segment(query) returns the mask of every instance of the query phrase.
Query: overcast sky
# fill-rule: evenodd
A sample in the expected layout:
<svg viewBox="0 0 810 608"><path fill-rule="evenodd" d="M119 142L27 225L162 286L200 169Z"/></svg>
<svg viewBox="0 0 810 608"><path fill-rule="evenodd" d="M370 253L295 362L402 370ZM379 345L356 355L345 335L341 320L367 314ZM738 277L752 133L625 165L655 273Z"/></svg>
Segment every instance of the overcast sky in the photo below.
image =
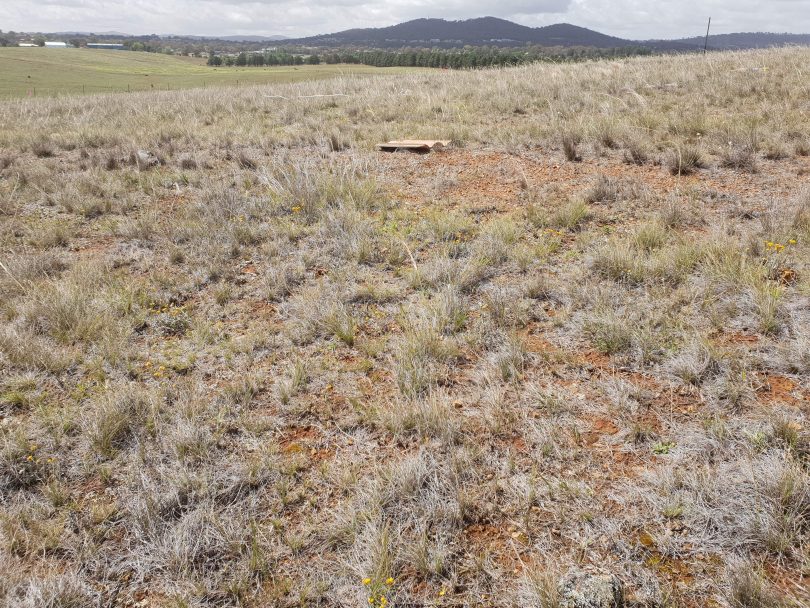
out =
<svg viewBox="0 0 810 608"><path fill-rule="evenodd" d="M236 34L302 36L333 32L356 27L381 27L420 17L463 19L482 16L496 16L531 26L568 22L617 36L638 39L678 37L700 35L709 16L713 18L713 33L758 31L810 33L810 0L497 0L387 0L383 2L366 0L1 0L0 29L20 31L116 31L135 34L165 34L228 35Z"/></svg>

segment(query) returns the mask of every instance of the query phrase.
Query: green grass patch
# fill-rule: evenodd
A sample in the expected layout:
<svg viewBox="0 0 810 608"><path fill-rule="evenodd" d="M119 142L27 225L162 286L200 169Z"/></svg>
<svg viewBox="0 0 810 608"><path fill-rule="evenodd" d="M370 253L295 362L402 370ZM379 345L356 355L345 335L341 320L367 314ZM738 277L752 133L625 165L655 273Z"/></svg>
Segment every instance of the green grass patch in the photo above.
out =
<svg viewBox="0 0 810 608"><path fill-rule="evenodd" d="M0 48L0 98L6 98L71 94L182 89L215 86L232 86L289 83L302 81L327 79L345 75L386 74L406 73L412 68L382 68L360 65L316 65L264 67L260 68L214 67L207 66L204 59L142 52L84 49L16 48Z"/></svg>

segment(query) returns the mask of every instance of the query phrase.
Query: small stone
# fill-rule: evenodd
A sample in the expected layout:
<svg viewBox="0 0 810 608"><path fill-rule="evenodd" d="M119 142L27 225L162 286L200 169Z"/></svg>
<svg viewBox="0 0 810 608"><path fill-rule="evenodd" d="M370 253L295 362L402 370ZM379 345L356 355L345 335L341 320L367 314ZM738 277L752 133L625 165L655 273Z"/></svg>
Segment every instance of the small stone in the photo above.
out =
<svg viewBox="0 0 810 608"><path fill-rule="evenodd" d="M148 151L142 150L138 150L135 154L135 160L137 165L140 170L148 169L159 164L159 159L154 155Z"/></svg>
<svg viewBox="0 0 810 608"><path fill-rule="evenodd" d="M615 575L596 575L581 571L571 571L559 582L560 601L559 608L624 608L624 597L623 586L620 580Z"/></svg>

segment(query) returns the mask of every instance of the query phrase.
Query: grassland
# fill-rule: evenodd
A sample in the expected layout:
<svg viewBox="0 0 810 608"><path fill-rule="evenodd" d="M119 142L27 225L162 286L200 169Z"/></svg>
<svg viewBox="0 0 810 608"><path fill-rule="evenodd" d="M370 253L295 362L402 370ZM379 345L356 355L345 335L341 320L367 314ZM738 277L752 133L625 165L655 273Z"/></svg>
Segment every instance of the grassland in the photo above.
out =
<svg viewBox="0 0 810 608"><path fill-rule="evenodd" d="M202 59L138 52L80 49L16 48L0 48L0 58L3 68L0 72L0 97L51 96L67 94L134 91L172 90L213 86L228 86L282 83L327 79L348 74L393 74L406 72L405 68L378 68L354 65L291 66L260 68L209 68Z"/></svg>
<svg viewBox="0 0 810 608"><path fill-rule="evenodd" d="M622 584L626 607L807 607L810 560L810 190L810 50L792 49L374 78L352 77L284 85L5 101L0 106L0 603L11 606L564 606L570 577L601 573ZM449 149L426 155L379 153L373 144L394 137L451 139Z"/></svg>

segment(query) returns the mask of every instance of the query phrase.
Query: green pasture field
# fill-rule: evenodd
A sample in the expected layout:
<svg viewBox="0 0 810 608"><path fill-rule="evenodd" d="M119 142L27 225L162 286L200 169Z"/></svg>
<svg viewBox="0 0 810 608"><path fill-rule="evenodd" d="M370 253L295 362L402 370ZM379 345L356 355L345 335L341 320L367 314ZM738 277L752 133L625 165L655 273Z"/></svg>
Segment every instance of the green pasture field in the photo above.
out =
<svg viewBox="0 0 810 608"><path fill-rule="evenodd" d="M0 48L0 98L9 98L31 96L53 96L66 94L178 89L212 86L232 86L249 84L282 83L326 79L342 75L403 73L413 68L382 68L360 65L314 65L249 68L225 67L214 68L207 66L204 59L140 52L84 49L24 48Z"/></svg>

